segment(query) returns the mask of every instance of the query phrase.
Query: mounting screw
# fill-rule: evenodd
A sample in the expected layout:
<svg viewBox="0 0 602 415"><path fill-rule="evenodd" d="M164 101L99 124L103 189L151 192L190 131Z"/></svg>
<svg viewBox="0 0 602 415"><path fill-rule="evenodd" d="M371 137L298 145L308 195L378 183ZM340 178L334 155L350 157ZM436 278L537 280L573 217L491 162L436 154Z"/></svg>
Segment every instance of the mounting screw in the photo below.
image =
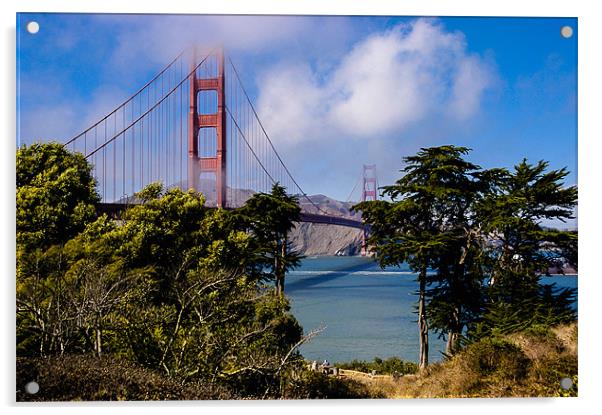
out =
<svg viewBox="0 0 602 415"><path fill-rule="evenodd" d="M39 390L40 388L38 383L34 381L30 381L32 382L28 382L25 386L25 391L29 394L36 394Z"/></svg>
<svg viewBox="0 0 602 415"><path fill-rule="evenodd" d="M35 21L31 21L26 24L26 29L30 34L34 34L38 33L40 27L38 23Z"/></svg>
<svg viewBox="0 0 602 415"><path fill-rule="evenodd" d="M562 389L567 390L571 389L573 385L573 383L572 379L568 378L562 378L560 381L560 385Z"/></svg>
<svg viewBox="0 0 602 415"><path fill-rule="evenodd" d="M560 32L562 37L567 38L567 39L572 37L573 33L573 30L571 26L563 26Z"/></svg>

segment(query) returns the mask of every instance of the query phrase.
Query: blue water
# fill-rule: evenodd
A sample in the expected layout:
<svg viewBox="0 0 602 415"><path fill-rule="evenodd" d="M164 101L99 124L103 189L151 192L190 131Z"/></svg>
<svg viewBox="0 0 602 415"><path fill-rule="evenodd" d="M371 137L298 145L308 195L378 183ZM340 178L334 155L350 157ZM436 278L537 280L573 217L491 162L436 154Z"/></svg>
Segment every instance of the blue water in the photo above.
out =
<svg viewBox="0 0 602 415"><path fill-rule="evenodd" d="M306 359L322 361L326 359L332 362L348 361L354 359L371 360L376 356L383 358L395 356L412 361L418 361L418 334L415 310L418 286L415 275L406 267L389 267L383 270L369 258L357 257L311 257L303 260L302 265L287 274L285 290L291 302L292 312L307 332L320 327L325 327L319 335L301 347L301 352ZM445 341L432 332L429 338L429 361L440 361L445 345ZM556 282L559 287L577 287L577 278L573 276L544 277L545 284Z"/></svg>

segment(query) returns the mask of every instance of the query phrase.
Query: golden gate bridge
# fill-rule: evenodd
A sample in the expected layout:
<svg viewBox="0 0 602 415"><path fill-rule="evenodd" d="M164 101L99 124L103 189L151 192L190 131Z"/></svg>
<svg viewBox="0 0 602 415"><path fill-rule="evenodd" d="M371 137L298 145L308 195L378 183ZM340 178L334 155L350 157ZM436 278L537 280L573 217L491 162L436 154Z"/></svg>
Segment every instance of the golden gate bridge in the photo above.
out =
<svg viewBox="0 0 602 415"><path fill-rule="evenodd" d="M200 53L195 47L182 52L133 95L95 123L64 144L70 151L82 153L92 165L101 199L101 209L110 213L115 213L136 202L135 194L151 183L160 182L167 188L193 189L205 196L207 206L233 209L241 206L256 192L269 192L276 182L298 197L302 208L301 221L354 227L365 230L360 220L344 215L324 211L303 190L286 166L265 129L242 82L238 71L230 58L226 59L223 49L219 48ZM364 166L362 200L375 200L377 193L374 165Z"/></svg>

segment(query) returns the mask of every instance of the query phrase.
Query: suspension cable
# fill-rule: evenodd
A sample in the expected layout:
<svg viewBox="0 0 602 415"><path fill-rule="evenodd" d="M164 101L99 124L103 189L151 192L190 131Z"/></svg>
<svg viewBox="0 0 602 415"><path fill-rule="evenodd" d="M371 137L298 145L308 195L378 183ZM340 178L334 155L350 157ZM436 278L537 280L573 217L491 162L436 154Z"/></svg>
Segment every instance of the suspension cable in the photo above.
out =
<svg viewBox="0 0 602 415"><path fill-rule="evenodd" d="M348 202L350 201L353 194L359 184L362 179L362 175L358 176L358 179L356 183L350 193L346 200L346 202Z"/></svg>
<svg viewBox="0 0 602 415"><path fill-rule="evenodd" d="M229 115L232 120L238 131L242 137L253 155L263 170L268 176L272 181L274 183L276 183L276 181L267 170L253 149L239 125L232 115L228 107L224 106L228 115Z"/></svg>
<svg viewBox="0 0 602 415"><path fill-rule="evenodd" d="M213 51L204 57L202 61L191 70L185 78L184 78L175 86L162 98L150 108L143 114L139 116L136 120L132 121L128 126L123 128L120 132L116 134L109 140L104 142L101 146L97 148L92 152L85 156L85 158L88 158L100 150L123 134L139 121L151 112L156 108L164 101L175 91L183 85L185 81L189 79L192 74L204 63L209 56L212 56Z"/></svg>
<svg viewBox="0 0 602 415"><path fill-rule="evenodd" d="M238 72L231 58L228 55L228 60L233 69L239 84L261 129L269 143L276 156L292 181L297 187L301 193L309 202L312 205L319 211L325 214L329 214L322 209L312 200L309 197L303 190L301 186L297 182L290 172L277 151L274 146L257 113L243 84Z"/></svg>
<svg viewBox="0 0 602 415"><path fill-rule="evenodd" d="M62 145L67 146L91 130L114 114L119 110L130 102L164 73L184 54L185 50L182 50L174 59L141 88L112 111L106 115L94 124L88 128L72 138Z"/></svg>

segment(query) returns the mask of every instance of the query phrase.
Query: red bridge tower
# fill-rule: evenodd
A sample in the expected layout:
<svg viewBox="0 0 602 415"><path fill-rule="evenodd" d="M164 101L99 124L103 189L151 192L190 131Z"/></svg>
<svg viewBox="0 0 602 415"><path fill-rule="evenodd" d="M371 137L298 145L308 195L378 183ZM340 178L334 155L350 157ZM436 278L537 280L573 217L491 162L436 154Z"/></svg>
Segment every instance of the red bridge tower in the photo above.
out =
<svg viewBox="0 0 602 415"><path fill-rule="evenodd" d="M225 98L224 53L221 48L209 58L217 60L217 75L208 77L198 77L196 69L191 76L190 83L190 107L188 119L188 187L200 192L200 182L199 177L201 173L215 173L215 187L217 207L226 207L226 131ZM217 91L217 111L212 114L200 114L198 103L200 91ZM209 148L215 149L215 154L199 156L199 134L204 129L215 129L215 134L208 134L207 137L215 137L215 143L208 144ZM197 65L195 52L193 54L193 69Z"/></svg>
<svg viewBox="0 0 602 415"><path fill-rule="evenodd" d="M378 196L377 195L377 191L378 187L376 173L376 164L370 165L363 165L363 179L362 202L369 201L376 201ZM369 231L364 227L362 238L362 242L361 255L365 257L368 253L367 239Z"/></svg>

